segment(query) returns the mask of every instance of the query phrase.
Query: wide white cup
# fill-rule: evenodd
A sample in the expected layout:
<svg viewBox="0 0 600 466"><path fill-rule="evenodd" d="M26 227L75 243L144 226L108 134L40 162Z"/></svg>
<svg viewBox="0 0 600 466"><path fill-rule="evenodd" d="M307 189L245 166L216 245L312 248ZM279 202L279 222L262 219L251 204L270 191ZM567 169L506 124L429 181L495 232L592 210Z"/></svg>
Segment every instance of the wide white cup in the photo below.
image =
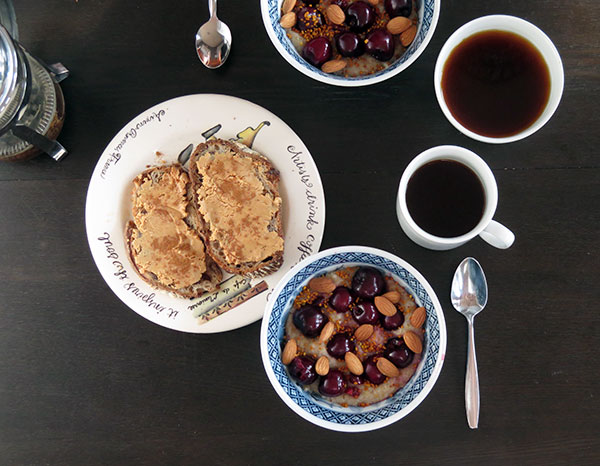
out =
<svg viewBox="0 0 600 466"><path fill-rule="evenodd" d="M398 220L403 230L410 239L423 247L435 250L447 250L461 246L478 235L484 240L496 248L505 249L513 244L515 236L509 229L492 219L496 210L498 198L498 192L495 178L490 168L480 157L470 150L457 146L445 145L431 148L416 156L409 164L402 175L399 186L396 205ZM449 238L439 237L431 234L419 227L411 216L407 206L406 197L406 191L409 180L418 168L434 160L453 160L463 164L471 169L479 178L483 187L485 196L485 202L483 215L476 227L467 233L460 236Z"/></svg>
<svg viewBox="0 0 600 466"><path fill-rule="evenodd" d="M508 143L523 139L537 131L548 122L558 107L562 96L564 84L564 71L560 56L555 46L546 34L536 26L520 18L506 15L489 15L472 20L461 27L450 36L442 48L438 56L434 72L434 84L437 100L444 114L451 124L464 134L476 140L489 143ZM514 33L526 39L536 47L543 57L548 67L550 76L550 94L545 108L542 113L534 123L522 131L514 135L505 137L493 137L483 136L468 129L455 119L445 101L441 85L444 66L450 54L463 40L477 33L490 30L500 30Z"/></svg>

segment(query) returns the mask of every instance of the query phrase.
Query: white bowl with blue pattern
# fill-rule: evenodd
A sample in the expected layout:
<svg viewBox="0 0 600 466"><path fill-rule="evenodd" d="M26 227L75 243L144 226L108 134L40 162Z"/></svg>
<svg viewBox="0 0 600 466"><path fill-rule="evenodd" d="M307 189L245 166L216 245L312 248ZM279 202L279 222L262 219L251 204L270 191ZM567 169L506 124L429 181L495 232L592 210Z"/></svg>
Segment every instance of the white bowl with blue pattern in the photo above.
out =
<svg viewBox="0 0 600 466"><path fill-rule="evenodd" d="M345 77L326 73L310 64L297 52L279 23L281 15L281 6L284 0L261 0L261 9L263 21L267 32L275 47L285 60L300 72L318 81L333 85L351 87L370 85L386 80L398 74L413 63L425 49L433 35L439 18L441 0L416 0L418 15L418 29L415 39L402 56L385 69L371 75L356 77Z"/></svg>
<svg viewBox="0 0 600 466"><path fill-rule="evenodd" d="M440 303L431 286L417 270L405 261L387 252L375 248L356 246L346 246L326 250L307 258L295 266L280 280L269 299L261 328L261 351L264 366L269 379L278 395L292 410L305 419L319 426L333 430L347 432L359 432L377 429L388 425L404 417L419 405L432 389L440 373L445 356L447 335L444 317ZM416 372L407 384L390 398L366 407L343 407L330 403L318 395L307 391L289 377L286 366L281 362L281 356L285 323L295 297L311 278L337 269L357 265L367 265L378 269L404 286L414 297L418 305L425 307L427 314L425 327L424 350Z"/></svg>

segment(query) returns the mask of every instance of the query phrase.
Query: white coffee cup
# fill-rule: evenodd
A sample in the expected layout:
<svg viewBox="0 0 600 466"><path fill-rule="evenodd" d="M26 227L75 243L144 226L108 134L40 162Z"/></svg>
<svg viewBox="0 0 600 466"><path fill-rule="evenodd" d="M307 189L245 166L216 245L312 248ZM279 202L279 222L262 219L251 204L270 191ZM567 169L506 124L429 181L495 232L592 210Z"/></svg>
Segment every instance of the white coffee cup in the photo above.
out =
<svg viewBox="0 0 600 466"><path fill-rule="evenodd" d="M431 148L416 156L409 164L402 175L399 186L396 205L398 220L403 230L410 239L423 247L435 250L447 250L461 246L478 235L484 240L496 248L505 249L513 244L515 236L509 229L492 219L496 210L498 199L498 192L495 178L490 168L480 157L470 150L457 146L445 145ZM435 160L452 160L460 163L468 167L478 176L484 190L485 200L483 215L474 229L460 236L449 238L436 236L427 232L417 225L411 216L406 202L406 192L409 180L416 171L424 165Z"/></svg>
<svg viewBox="0 0 600 466"><path fill-rule="evenodd" d="M439 53L434 70L434 86L437 99L441 109L448 120L454 127L470 138L487 143L508 143L520 140L536 132L548 122L558 107L562 96L564 84L564 72L562 63L559 53L550 39L543 31L527 21L517 17L505 15L489 15L472 20L458 29L449 37ZM533 44L541 54L548 67L550 78L550 94L545 107L538 119L527 128L515 135L503 137L490 137L481 135L472 131L461 124L452 114L445 100L441 84L444 66L451 52L465 39L477 33L489 30L498 30L510 32L519 35Z"/></svg>

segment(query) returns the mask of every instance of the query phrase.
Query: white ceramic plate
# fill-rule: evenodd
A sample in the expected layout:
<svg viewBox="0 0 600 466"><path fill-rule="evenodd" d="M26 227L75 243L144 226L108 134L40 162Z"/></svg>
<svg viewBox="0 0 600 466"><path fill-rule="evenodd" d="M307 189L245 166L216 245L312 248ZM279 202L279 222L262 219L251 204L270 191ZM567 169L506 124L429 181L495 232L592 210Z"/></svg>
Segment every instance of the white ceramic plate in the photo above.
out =
<svg viewBox="0 0 600 466"><path fill-rule="evenodd" d="M164 327L191 333L212 333L232 330L259 320L263 315L267 301L274 287L290 268L303 259L319 250L324 229L325 205L323 189L318 170L307 148L297 135L279 118L260 106L235 97L211 94L202 94L180 97L158 104L137 116L118 132L101 155L91 178L86 201L86 226L88 239L93 257L106 283L123 302L143 317ZM194 314L207 306L207 296L192 300L175 297L169 293L153 289L141 279L130 262L126 250L124 235L126 222L131 219L131 197L132 179L150 166L162 165L177 161L179 154L190 144L196 146L212 134L217 138L242 140L267 157L281 173L280 191L283 202L283 225L285 238L284 263L278 271L262 279L253 279L242 286L249 288L264 280L266 290L202 325Z"/></svg>

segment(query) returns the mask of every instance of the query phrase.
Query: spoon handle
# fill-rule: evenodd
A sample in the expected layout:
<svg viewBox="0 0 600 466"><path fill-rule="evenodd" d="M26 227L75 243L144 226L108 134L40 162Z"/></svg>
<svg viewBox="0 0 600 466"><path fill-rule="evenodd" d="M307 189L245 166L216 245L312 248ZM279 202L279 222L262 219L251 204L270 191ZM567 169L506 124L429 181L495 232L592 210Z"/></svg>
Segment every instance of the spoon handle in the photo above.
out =
<svg viewBox="0 0 600 466"><path fill-rule="evenodd" d="M217 10L217 0L209 0L208 4L209 8L209 14L211 18L214 16L216 16Z"/></svg>
<svg viewBox="0 0 600 466"><path fill-rule="evenodd" d="M478 426L480 398L479 393L479 382L475 348L474 327L474 319L472 317L468 319L468 352L465 383L465 399L466 415L470 429L476 429Z"/></svg>

